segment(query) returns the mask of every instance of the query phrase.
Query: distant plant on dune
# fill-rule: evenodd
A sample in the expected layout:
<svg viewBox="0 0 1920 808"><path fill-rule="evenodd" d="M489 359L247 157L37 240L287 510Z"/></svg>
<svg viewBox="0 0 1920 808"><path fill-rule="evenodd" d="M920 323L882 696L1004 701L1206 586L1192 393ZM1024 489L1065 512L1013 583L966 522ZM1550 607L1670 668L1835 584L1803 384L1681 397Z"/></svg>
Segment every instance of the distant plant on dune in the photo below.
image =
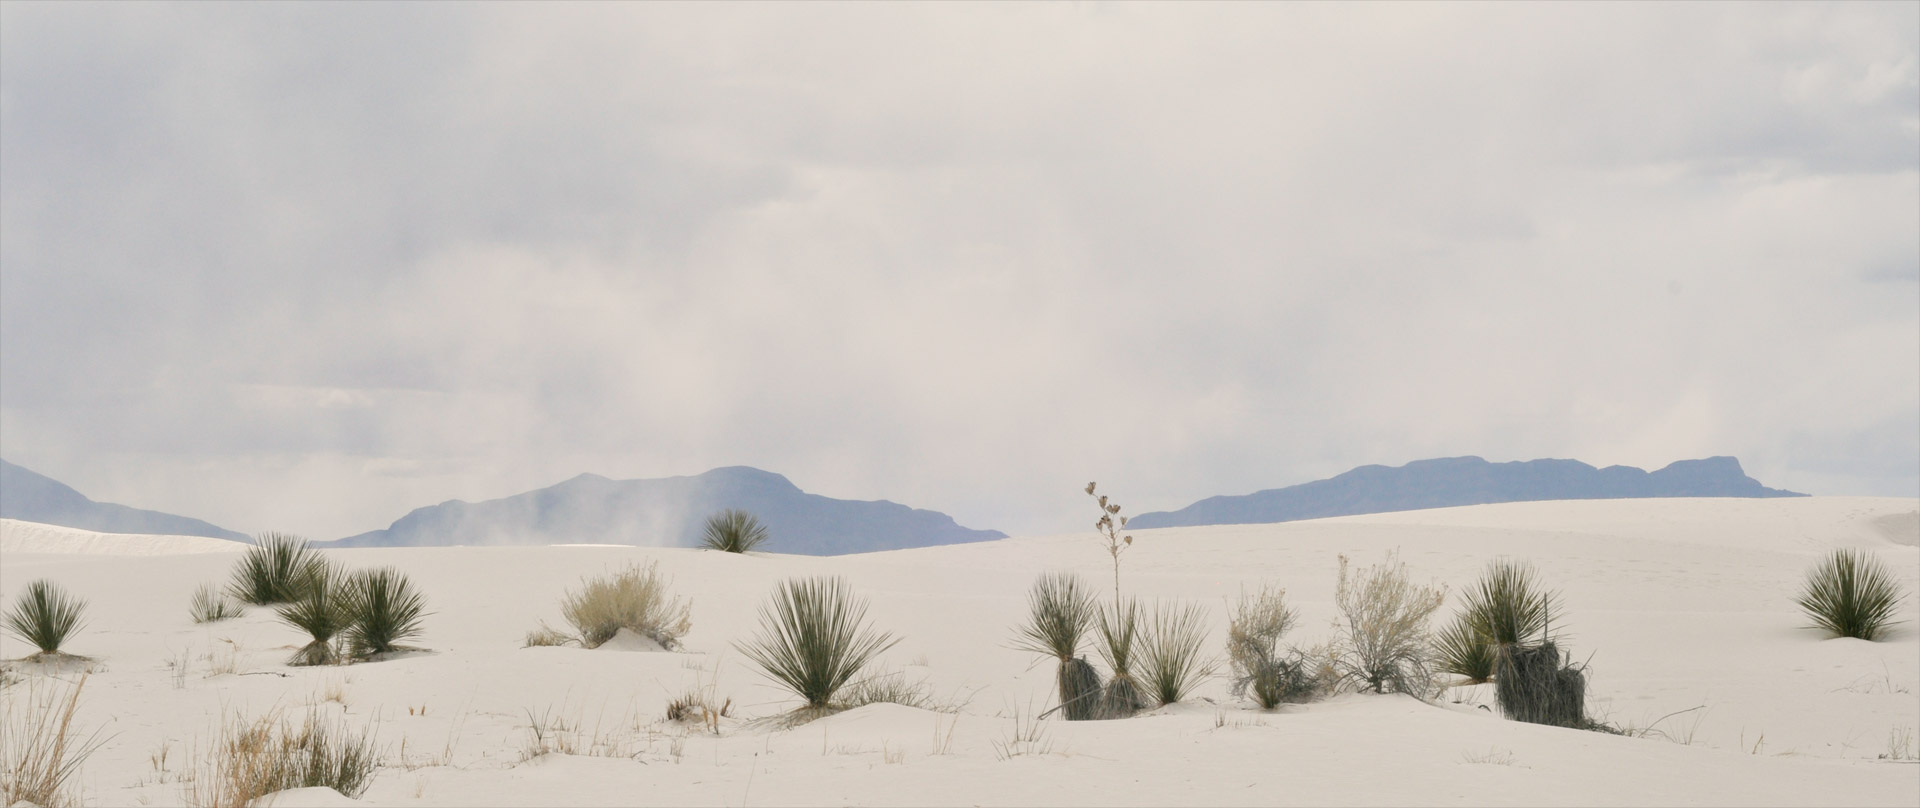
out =
<svg viewBox="0 0 1920 808"><path fill-rule="evenodd" d="M659 573L657 563L651 561L643 565L635 564L603 577L584 580L579 591L568 591L562 603L562 615L579 633L581 644L587 648L595 648L609 641L623 628L651 639L667 649L673 649L690 628L690 606L668 592L669 581Z"/></svg>
<svg viewBox="0 0 1920 808"><path fill-rule="evenodd" d="M1056 659L1059 664L1056 679L1061 711L1068 720L1088 720L1100 717L1102 692L1099 676L1078 652L1098 610L1093 596L1077 576L1066 573L1042 574L1029 592L1029 621L1016 628L1015 648Z"/></svg>
<svg viewBox="0 0 1920 808"><path fill-rule="evenodd" d="M292 602L300 598L313 573L324 565L323 560L305 539L287 534L267 533L258 537L256 544L248 549L236 567L228 591L235 598L245 603L256 605L271 605Z"/></svg>
<svg viewBox="0 0 1920 808"><path fill-rule="evenodd" d="M1390 552L1381 564L1354 573L1346 556L1340 556L1335 601L1343 617L1335 643L1335 663L1342 681L1378 693L1399 692L1424 700L1434 697L1433 664L1428 625L1431 616L1444 601L1444 589L1412 584L1404 564L1398 560L1397 552Z"/></svg>
<svg viewBox="0 0 1920 808"><path fill-rule="evenodd" d="M69 596L62 588L45 578L29 583L6 616L5 625L8 632L37 648L40 654L50 655L59 653L61 647L82 625L86 601Z"/></svg>
<svg viewBox="0 0 1920 808"><path fill-rule="evenodd" d="M1435 653L1442 671L1465 677L1470 683L1483 683L1495 677L1500 648L1521 645L1536 645L1551 639L1551 628L1558 618L1560 603L1558 594L1542 588L1537 580L1537 571L1530 563L1506 559L1493 560L1476 584L1463 592L1464 604L1454 620L1434 638Z"/></svg>
<svg viewBox="0 0 1920 808"><path fill-rule="evenodd" d="M1146 694L1133 673L1141 650L1142 618L1139 603L1131 598L1120 600L1097 613L1097 650L1112 672L1104 688L1101 711L1106 718L1123 718L1135 714L1146 706Z"/></svg>
<svg viewBox="0 0 1920 808"><path fill-rule="evenodd" d="M192 596L190 604L190 613L194 623L204 623L239 617L244 614L242 608L234 601L221 592L217 586L209 583L198 586Z"/></svg>
<svg viewBox="0 0 1920 808"><path fill-rule="evenodd" d="M1896 580L1883 564L1865 552L1841 548L1832 552L1807 573L1806 579L1796 601L1817 627L1839 637L1875 640L1890 626L1894 624L1899 604L1905 598Z"/></svg>
<svg viewBox="0 0 1920 808"><path fill-rule="evenodd" d="M1112 560L1114 572L1114 589L1116 604L1120 598L1119 575L1120 556L1131 546L1134 538L1130 535L1121 536L1118 531L1125 528L1128 518L1120 515L1121 506L1117 503L1110 502L1108 496L1096 493L1097 482L1090 482L1084 489L1087 494L1095 497L1102 514L1094 525L1099 531Z"/></svg>
<svg viewBox="0 0 1920 808"><path fill-rule="evenodd" d="M303 631L310 637L310 642L298 650L287 664L297 666L336 664L342 660L336 639L353 624L352 594L342 573L322 559L308 566L302 577L303 584L299 599L276 607L278 620Z"/></svg>
<svg viewBox="0 0 1920 808"><path fill-rule="evenodd" d="M734 553L745 553L753 550L769 539L769 531L754 515L744 510L727 509L708 517L702 541L704 548Z"/></svg>
<svg viewBox="0 0 1920 808"><path fill-rule="evenodd" d="M344 584L350 623L344 631L344 639L350 654L357 659L398 650L400 642L421 635L425 609L425 598L414 588L408 577L391 567L355 572Z"/></svg>
<svg viewBox="0 0 1920 808"><path fill-rule="evenodd" d="M1205 644L1206 610L1200 604L1164 602L1156 605L1142 637L1142 681L1149 697L1164 705L1181 701L1206 677L1214 672L1212 660L1203 657L1202 650Z"/></svg>
<svg viewBox="0 0 1920 808"><path fill-rule="evenodd" d="M888 632L876 630L866 624L867 603L855 597L845 580L836 576L786 580L777 587L771 603L760 608L760 629L755 639L735 646L769 677L803 699L808 710L830 709L837 693L877 656L900 641Z"/></svg>
<svg viewBox="0 0 1920 808"><path fill-rule="evenodd" d="M1228 638L1228 658L1232 674L1230 691L1237 697L1251 697L1261 708L1271 710L1282 704L1308 701L1318 694L1320 683L1307 654L1296 649L1280 650L1279 641L1297 620L1296 613L1285 604L1284 590L1264 588L1254 595L1242 594L1229 619Z"/></svg>

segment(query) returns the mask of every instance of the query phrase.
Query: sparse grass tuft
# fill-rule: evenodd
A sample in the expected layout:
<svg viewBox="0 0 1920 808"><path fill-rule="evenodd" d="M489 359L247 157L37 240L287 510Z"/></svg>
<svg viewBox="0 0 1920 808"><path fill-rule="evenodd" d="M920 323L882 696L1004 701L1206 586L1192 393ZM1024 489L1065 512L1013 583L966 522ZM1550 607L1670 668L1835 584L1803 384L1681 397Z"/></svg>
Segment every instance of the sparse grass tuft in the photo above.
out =
<svg viewBox="0 0 1920 808"><path fill-rule="evenodd" d="M1015 648L1054 658L1059 662L1056 677L1062 712L1068 720L1086 720L1099 717L1101 694L1098 677L1084 661L1075 659L1080 647L1099 610L1093 596L1077 576L1065 573L1049 573L1041 576L1029 592L1029 621L1016 629Z"/></svg>
<svg viewBox="0 0 1920 808"><path fill-rule="evenodd" d="M1213 673L1212 661L1200 656L1206 633L1206 609L1198 604L1161 603L1157 605L1143 635L1142 680L1148 695L1162 705L1180 702L1204 678Z"/></svg>
<svg viewBox="0 0 1920 808"><path fill-rule="evenodd" d="M370 730L357 734L318 711L309 712L298 730L274 714L250 722L235 716L224 725L208 759L201 760L183 795L187 804L196 808L244 808L263 795L294 788L328 787L350 798L357 798L367 790L378 769L379 759Z"/></svg>
<svg viewBox="0 0 1920 808"><path fill-rule="evenodd" d="M578 630L581 644L587 648L596 648L614 637L621 628L649 637L665 648L672 649L690 628L690 607L684 602L668 593L668 579L658 573L657 561L642 565L635 564L604 577L584 580L579 591L567 593L562 604L562 615Z"/></svg>
<svg viewBox="0 0 1920 808"><path fill-rule="evenodd" d="M840 706L850 709L877 703L889 703L924 709L935 709L932 689L925 679L909 680L903 672L891 671L868 676L849 683L844 696L840 701Z"/></svg>
<svg viewBox="0 0 1920 808"><path fill-rule="evenodd" d="M305 539L287 534L267 533L261 535L254 546L248 549L236 567L228 591L236 600L255 605L270 605L293 602L301 597L313 574L325 566L325 562Z"/></svg>
<svg viewBox="0 0 1920 808"><path fill-rule="evenodd" d="M1849 549L1834 551L1811 570L1796 601L1812 620L1815 626L1837 636L1873 641L1880 637L1888 627L1894 624L1898 606L1904 597L1897 582L1884 565L1867 553Z"/></svg>
<svg viewBox="0 0 1920 808"><path fill-rule="evenodd" d="M41 654L56 654L69 637L83 625L82 614L86 605L85 601L70 596L62 588L48 580L40 579L29 583L5 618L6 629L20 639L36 647Z"/></svg>
<svg viewBox="0 0 1920 808"><path fill-rule="evenodd" d="M779 585L770 604L760 608L760 632L752 641L735 646L774 680L805 700L808 710L828 709L838 691L875 657L897 643L899 639L865 625L867 603L856 599L845 580L836 576L789 580Z"/></svg>
<svg viewBox="0 0 1920 808"><path fill-rule="evenodd" d="M526 633L523 647L549 647L581 644L579 639L551 627L543 622L537 629L531 630Z"/></svg>
<svg viewBox="0 0 1920 808"><path fill-rule="evenodd" d="M63 693L42 684L51 680L36 677L29 685L6 691L4 717L0 717L0 804L15 805L26 803L47 808L64 808L81 804L72 783L82 764L105 741L95 732L83 737L73 722L86 679L84 675Z"/></svg>
<svg viewBox="0 0 1920 808"><path fill-rule="evenodd" d="M279 606L276 611L279 620L308 634L311 641L295 653L287 664L297 666L335 664L342 660L336 639L352 625L354 616L351 591L339 572L323 560L316 560L303 575L303 591L297 600Z"/></svg>
<svg viewBox="0 0 1920 808"><path fill-rule="evenodd" d="M344 632L344 639L351 655L357 659L397 650L399 642L416 637L422 633L425 601L406 576L392 567L356 572L345 584L345 594L351 622Z"/></svg>
<svg viewBox="0 0 1920 808"><path fill-rule="evenodd" d="M201 585L194 591L190 605L191 616L194 623L204 623L239 617L244 614L242 607L226 595L214 584L207 583Z"/></svg>
<svg viewBox="0 0 1920 808"><path fill-rule="evenodd" d="M744 510L727 509L708 517L702 541L704 548L734 553L745 553L751 551L769 539L769 531L754 515Z"/></svg>
<svg viewBox="0 0 1920 808"><path fill-rule="evenodd" d="M1405 564L1398 561L1397 552L1390 552L1381 564L1350 574L1349 559L1341 555L1335 600L1344 620L1336 640L1334 660L1342 682L1356 684L1377 693L1399 692L1424 700L1434 697L1433 670L1428 620L1444 601L1444 589L1411 584Z"/></svg>

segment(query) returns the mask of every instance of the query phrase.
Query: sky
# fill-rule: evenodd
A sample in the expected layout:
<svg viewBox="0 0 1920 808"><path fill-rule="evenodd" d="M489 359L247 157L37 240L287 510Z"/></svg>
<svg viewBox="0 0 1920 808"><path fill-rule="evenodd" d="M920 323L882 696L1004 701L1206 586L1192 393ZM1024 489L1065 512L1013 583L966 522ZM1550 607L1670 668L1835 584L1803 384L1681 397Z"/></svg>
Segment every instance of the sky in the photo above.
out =
<svg viewBox="0 0 1920 808"><path fill-rule="evenodd" d="M1920 497L1920 4L452 4L106 4L0 3L0 455L104 500L183 514L246 532L285 530L324 540L380 528L420 505L508 496L584 473L642 479L752 464L833 498L893 500L1019 535L1091 529L1090 479L1133 514L1322 478L1359 465L1472 454L1499 461L1552 457L1654 469L1680 459L1732 454L1763 484L1817 494Z"/></svg>

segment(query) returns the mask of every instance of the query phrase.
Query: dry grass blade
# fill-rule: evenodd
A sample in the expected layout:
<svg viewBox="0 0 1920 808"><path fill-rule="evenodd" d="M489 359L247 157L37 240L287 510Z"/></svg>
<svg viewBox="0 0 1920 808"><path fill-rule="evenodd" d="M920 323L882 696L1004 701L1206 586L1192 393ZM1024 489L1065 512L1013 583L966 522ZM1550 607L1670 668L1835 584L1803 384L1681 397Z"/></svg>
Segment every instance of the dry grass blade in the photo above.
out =
<svg viewBox="0 0 1920 808"><path fill-rule="evenodd" d="M1849 549L1834 551L1811 570L1796 601L1818 627L1836 636L1874 641L1894 622L1899 603L1905 598L1896 581L1884 565L1866 553Z"/></svg>
<svg viewBox="0 0 1920 808"><path fill-rule="evenodd" d="M308 713L302 726L294 728L274 714L250 722L236 716L226 721L208 759L200 761L192 779L185 784L184 801L195 808L245 808L266 794L294 788L328 787L350 798L359 798L371 783L379 767L379 756L370 731L356 734L316 710Z"/></svg>
<svg viewBox="0 0 1920 808"><path fill-rule="evenodd" d="M74 777L85 760L105 742L97 730L83 737L73 722L86 680L85 674L62 694L48 685L49 680L38 678L26 686L7 691L4 717L0 719L0 804L13 805L27 803L48 808L62 808L81 804L73 788Z"/></svg>
<svg viewBox="0 0 1920 808"><path fill-rule="evenodd" d="M6 617L5 624L8 631L38 649L40 654L55 654L70 636L81 627L85 601L70 596L62 588L48 580L40 579L29 583Z"/></svg>
<svg viewBox="0 0 1920 808"><path fill-rule="evenodd" d="M759 633L752 641L735 646L768 676L804 699L808 709L829 709L837 692L876 656L899 642L898 638L865 625L866 603L855 598L845 580L834 576L784 581L776 591L771 605L761 607Z"/></svg>

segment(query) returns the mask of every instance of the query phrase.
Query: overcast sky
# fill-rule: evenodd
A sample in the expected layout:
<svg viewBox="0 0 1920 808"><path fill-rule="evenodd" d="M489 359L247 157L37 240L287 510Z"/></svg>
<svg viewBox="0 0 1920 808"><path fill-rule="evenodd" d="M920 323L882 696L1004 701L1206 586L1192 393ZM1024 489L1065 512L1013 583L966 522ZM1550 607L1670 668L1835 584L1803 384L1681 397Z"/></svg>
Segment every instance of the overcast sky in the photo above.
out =
<svg viewBox="0 0 1920 808"><path fill-rule="evenodd" d="M1088 529L1094 514L1080 488L1096 479L1133 513L1325 477L1357 465L1471 454L1498 461L1553 457L1655 468L1678 459L1733 454L1764 484L1820 494L1920 496L1920 4L545 5L5 4L0 19L0 454L103 500L180 513L246 532L279 529L327 539L377 528L424 504L505 496L587 472L634 479L753 464L829 497L894 500L1018 534Z"/></svg>

